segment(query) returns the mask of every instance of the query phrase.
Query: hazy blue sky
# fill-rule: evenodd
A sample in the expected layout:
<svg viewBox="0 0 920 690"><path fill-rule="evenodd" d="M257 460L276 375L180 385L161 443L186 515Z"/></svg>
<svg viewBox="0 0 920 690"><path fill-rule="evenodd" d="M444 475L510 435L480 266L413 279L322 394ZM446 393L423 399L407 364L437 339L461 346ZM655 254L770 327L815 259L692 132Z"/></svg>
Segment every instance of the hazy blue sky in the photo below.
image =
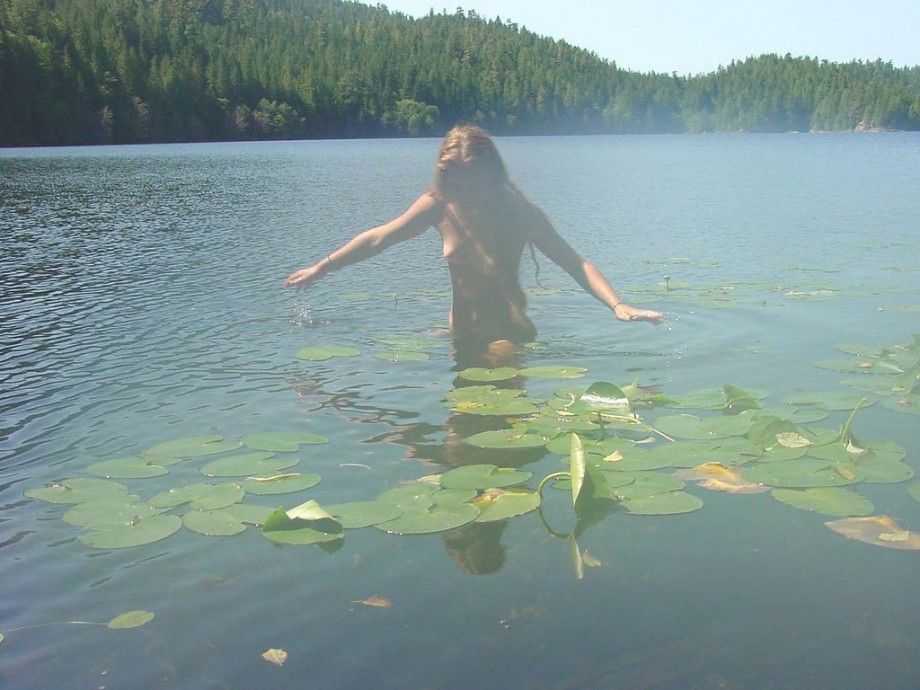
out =
<svg viewBox="0 0 920 690"><path fill-rule="evenodd" d="M427 14L429 10L454 12L458 6L491 19L511 20L536 33L558 39L592 51L626 69L686 74L708 73L733 60L769 53L816 57L834 62L847 62L853 59L892 61L898 67L920 65L920 0L389 0L380 4L414 17Z"/></svg>

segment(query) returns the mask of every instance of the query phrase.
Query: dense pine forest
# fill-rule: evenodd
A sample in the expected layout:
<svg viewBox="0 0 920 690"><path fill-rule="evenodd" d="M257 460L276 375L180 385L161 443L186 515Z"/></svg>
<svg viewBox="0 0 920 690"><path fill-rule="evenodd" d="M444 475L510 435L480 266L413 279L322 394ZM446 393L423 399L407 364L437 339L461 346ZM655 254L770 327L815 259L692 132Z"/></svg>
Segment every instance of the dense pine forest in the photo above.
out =
<svg viewBox="0 0 920 690"><path fill-rule="evenodd" d="M833 63L811 57L765 55L736 61L704 76L631 72L565 42L534 34L510 19L488 18L460 9L415 19L387 9L344 0L0 0L0 146L436 135L458 120L481 124L496 134L660 133L734 131L764 132L875 129L920 130L920 66L899 68L886 61Z"/></svg>

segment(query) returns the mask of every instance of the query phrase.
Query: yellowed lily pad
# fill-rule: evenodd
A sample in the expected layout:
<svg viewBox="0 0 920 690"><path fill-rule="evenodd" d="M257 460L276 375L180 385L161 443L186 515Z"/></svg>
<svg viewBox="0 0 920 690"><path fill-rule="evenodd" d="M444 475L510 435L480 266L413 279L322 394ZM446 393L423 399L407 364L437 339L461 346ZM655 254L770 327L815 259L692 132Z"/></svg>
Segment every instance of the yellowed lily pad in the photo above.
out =
<svg viewBox="0 0 920 690"><path fill-rule="evenodd" d="M712 490L721 491L730 493L747 494L761 493L769 491L769 487L745 480L741 475L741 470L736 466L726 466L719 463L711 462L702 464L690 469L679 470L673 474L684 480L697 482L698 486Z"/></svg>
<svg viewBox="0 0 920 690"><path fill-rule="evenodd" d="M122 613L114 618L107 623L107 627L111 629L129 629L139 627L151 621L156 615L151 612L139 610Z"/></svg>
<svg viewBox="0 0 920 690"><path fill-rule="evenodd" d="M850 490L837 487L820 487L807 489L774 489L771 494L776 499L786 504L800 509L823 514L842 517L861 516L866 516L872 513L874 508L870 500Z"/></svg>
<svg viewBox="0 0 920 690"><path fill-rule="evenodd" d="M866 517L852 517L826 522L825 525L832 530L848 538L874 545L892 549L909 550L920 550L920 535L902 527L891 517L884 515Z"/></svg>

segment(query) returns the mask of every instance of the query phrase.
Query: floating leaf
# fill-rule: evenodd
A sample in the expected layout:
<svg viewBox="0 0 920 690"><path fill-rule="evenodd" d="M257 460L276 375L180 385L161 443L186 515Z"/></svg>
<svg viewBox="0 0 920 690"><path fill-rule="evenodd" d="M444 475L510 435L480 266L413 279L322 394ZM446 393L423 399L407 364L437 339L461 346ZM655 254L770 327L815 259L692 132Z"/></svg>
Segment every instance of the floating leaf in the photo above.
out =
<svg viewBox="0 0 920 690"><path fill-rule="evenodd" d="M263 432L244 436L241 441L245 446L252 449L273 452L293 452L298 450L300 445L317 444L324 444L329 442L328 437L318 434L294 432Z"/></svg>
<svg viewBox="0 0 920 690"><path fill-rule="evenodd" d="M518 370L512 367L487 368L476 367L472 368L468 368L458 372L459 377L469 381L480 382L503 381L512 379L518 377Z"/></svg>
<svg viewBox="0 0 920 690"><path fill-rule="evenodd" d="M102 479L90 478L72 478L42 488L32 489L23 492L27 497L57 504L74 504L96 500L117 500L127 495L128 487L119 483Z"/></svg>
<svg viewBox="0 0 920 690"><path fill-rule="evenodd" d="M561 379L580 378L587 372L587 368L572 366L543 366L526 368L519 371L519 375L526 377L537 378L557 378Z"/></svg>
<svg viewBox="0 0 920 690"><path fill-rule="evenodd" d="M908 489L908 493L911 497L920 502L920 482L912 484Z"/></svg>
<svg viewBox="0 0 920 690"><path fill-rule="evenodd" d="M780 462L762 463L742 470L742 476L749 481L782 488L809 488L839 486L857 483L861 478L856 470L848 466L840 465L815 458L805 457L800 459Z"/></svg>
<svg viewBox="0 0 920 690"><path fill-rule="evenodd" d="M388 609L393 606L393 602L389 599L378 595L375 595L362 600L355 601L352 603L359 603L370 607Z"/></svg>
<svg viewBox="0 0 920 690"><path fill-rule="evenodd" d="M639 515L669 515L693 512L702 508L704 502L697 497L682 491L674 491L655 494L648 496L636 496L622 499L622 506L629 513Z"/></svg>
<svg viewBox="0 0 920 690"><path fill-rule="evenodd" d="M168 473L166 467L159 464L154 459L141 456L132 456L93 463L86 468L88 473L111 479L137 479L161 476Z"/></svg>
<svg viewBox="0 0 920 690"><path fill-rule="evenodd" d="M884 515L868 517L853 517L836 520L824 523L828 528L846 537L867 543L888 548L908 550L920 550L920 535L904 529L892 518Z"/></svg>
<svg viewBox="0 0 920 690"><path fill-rule="evenodd" d="M234 515L226 509L220 510L190 510L182 516L183 525L192 531L207 536L231 536L244 532L247 526Z"/></svg>
<svg viewBox="0 0 920 690"><path fill-rule="evenodd" d="M287 511L280 509L276 510L265 520L262 530L264 536L277 543L305 545L334 541L342 538L343 528L341 524L315 501L311 500Z"/></svg>
<svg viewBox="0 0 920 690"><path fill-rule="evenodd" d="M146 503L140 501L134 496L120 495L114 499L95 500L77 504L65 512L62 519L69 524L94 529L110 529L164 512L164 509L155 508Z"/></svg>
<svg viewBox="0 0 920 690"><path fill-rule="evenodd" d="M334 346L313 346L303 348L295 352L295 357L299 359L310 361L324 361L336 357L354 357L359 355L360 351L352 347Z"/></svg>
<svg viewBox="0 0 920 690"><path fill-rule="evenodd" d="M134 547L151 543L167 538L180 529L182 522L178 516L161 514L137 520L118 527L102 530L94 530L78 536L79 540L89 546L102 549L113 549Z"/></svg>
<svg viewBox="0 0 920 690"><path fill-rule="evenodd" d="M532 476L532 472L519 470L512 468L502 468L489 464L474 464L454 468L444 473L440 479L441 487L449 489L478 489L499 488L518 485L527 482Z"/></svg>
<svg viewBox="0 0 920 690"><path fill-rule="evenodd" d="M327 506L326 510L347 529L353 529L373 526L397 518L404 511L394 503L387 503L380 501L355 501L335 505Z"/></svg>
<svg viewBox="0 0 920 690"><path fill-rule="evenodd" d="M113 618L107 623L107 627L111 629L127 629L140 627L151 621L155 617L155 613L139 610L123 613Z"/></svg>
<svg viewBox="0 0 920 690"><path fill-rule="evenodd" d="M812 405L827 411L839 411L852 410L858 406L864 407L875 402L866 399L864 395L842 391L830 391L828 392L800 392L786 397L785 402L795 405Z"/></svg>
<svg viewBox="0 0 920 690"><path fill-rule="evenodd" d="M577 434L571 434L570 461L570 477L573 506L577 505L583 489L587 470L586 465L584 448L580 438Z"/></svg>
<svg viewBox="0 0 920 690"><path fill-rule="evenodd" d="M288 657L288 653L282 649L271 648L262 653L262 658L267 661L278 666L284 665Z"/></svg>
<svg viewBox="0 0 920 690"><path fill-rule="evenodd" d="M475 506L468 503L435 503L421 495L417 495L415 499L400 504L404 511L400 516L392 520L376 525L379 530L394 534L425 534L445 531L456 528L473 521L479 516L479 509Z"/></svg>
<svg viewBox="0 0 920 690"><path fill-rule="evenodd" d="M157 458L159 462L163 464L163 458L185 458L200 457L222 453L237 449L242 445L237 442L223 442L220 435L204 435L184 438L158 444L143 452L144 456Z"/></svg>
<svg viewBox="0 0 920 690"><path fill-rule="evenodd" d="M246 493L257 495L276 495L299 492L311 488L321 481L320 475L313 473L299 473L295 472L267 477L250 477L239 483Z"/></svg>
<svg viewBox="0 0 920 690"><path fill-rule="evenodd" d="M300 460L295 457L276 457L273 452L262 451L221 458L206 464L200 470L203 475L210 477L242 477L258 475L273 474L289 468L297 464Z"/></svg>
<svg viewBox="0 0 920 690"><path fill-rule="evenodd" d="M888 409L907 414L920 415L920 393L912 393L914 394L898 396L884 401L883 405Z"/></svg>
<svg viewBox="0 0 920 690"><path fill-rule="evenodd" d="M504 429L481 432L470 436L464 439L466 443L475 447L501 449L521 449L542 447L545 443L545 437L517 429Z"/></svg>
<svg viewBox="0 0 920 690"><path fill-rule="evenodd" d="M539 495L533 492L520 490L507 490L496 488L490 488L472 502L480 511L480 515L476 518L476 522L493 522L525 514L538 508L541 501Z"/></svg>
<svg viewBox="0 0 920 690"><path fill-rule="evenodd" d="M703 488L731 493L745 494L762 493L770 489L765 486L742 479L740 468L736 467L727 467L718 463L711 462L702 464L691 469L682 470L675 472L675 476L684 480L695 481Z"/></svg>
<svg viewBox="0 0 920 690"><path fill-rule="evenodd" d="M147 501L150 505L159 508L172 508L189 502L194 510L213 510L221 508L225 508L242 499L245 493L239 484L233 483L214 484L196 483L158 493Z"/></svg>
<svg viewBox="0 0 920 690"><path fill-rule="evenodd" d="M871 514L873 506L870 500L850 490L832 487L806 489L775 489L770 493L775 499L799 509L835 516L865 516Z"/></svg>
<svg viewBox="0 0 920 690"><path fill-rule="evenodd" d="M227 513L240 522L259 526L263 525L266 519L273 513L273 509L269 507L244 503L237 503L221 510Z"/></svg>

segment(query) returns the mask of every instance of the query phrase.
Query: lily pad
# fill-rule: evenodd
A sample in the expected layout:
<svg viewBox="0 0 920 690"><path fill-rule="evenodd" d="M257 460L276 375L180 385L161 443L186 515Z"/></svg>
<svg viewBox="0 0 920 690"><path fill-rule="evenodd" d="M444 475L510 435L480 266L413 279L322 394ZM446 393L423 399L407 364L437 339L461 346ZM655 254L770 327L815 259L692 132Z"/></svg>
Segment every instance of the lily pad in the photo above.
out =
<svg viewBox="0 0 920 690"><path fill-rule="evenodd" d="M79 535L78 540L91 547L102 549L114 549L135 547L152 543L167 538L179 530L182 524L181 520L178 516L161 514L125 523L121 526L103 530L95 530Z"/></svg>
<svg viewBox="0 0 920 690"><path fill-rule="evenodd" d="M138 501L136 496L119 495L117 499L95 500L77 504L65 512L62 519L69 524L94 529L108 529L115 528L127 523L162 513L165 509L155 508L146 503Z"/></svg>
<svg viewBox="0 0 920 690"><path fill-rule="evenodd" d="M527 482L532 476L532 472L519 470L512 468L502 468L489 464L473 464L454 468L444 473L440 479L440 483L443 488L454 489L478 489L499 488L519 485Z"/></svg>
<svg viewBox="0 0 920 690"><path fill-rule="evenodd" d="M885 548L908 550L920 550L920 534L911 531L903 528L891 517L883 515L867 517L852 517L826 522L825 525L832 530L849 538Z"/></svg>
<svg viewBox="0 0 920 690"><path fill-rule="evenodd" d="M474 447L500 449L518 449L537 448L545 445L546 439L542 436L517 429L505 429L481 432L470 436L464 439L466 443Z"/></svg>
<svg viewBox="0 0 920 690"><path fill-rule="evenodd" d="M360 355L360 350L350 347L328 345L330 346L315 346L303 348L294 353L296 358L309 361L324 361L336 357L354 357Z"/></svg>
<svg viewBox="0 0 920 690"><path fill-rule="evenodd" d="M226 457L213 461L203 466L200 471L204 475L210 477L244 477L258 475L272 475L298 464L299 459L295 457L279 457L268 451L256 452Z"/></svg>
<svg viewBox="0 0 920 690"><path fill-rule="evenodd" d="M165 466L158 464L154 459L141 456L131 456L93 463L86 468L88 473L111 479L135 479L148 478L165 475L168 471Z"/></svg>
<svg viewBox="0 0 920 690"><path fill-rule="evenodd" d="M240 482L240 486L247 494L262 495L276 495L299 492L313 487L321 481L320 475L313 473L302 473L296 472L264 477L250 477Z"/></svg>
<svg viewBox="0 0 920 690"><path fill-rule="evenodd" d="M138 610L123 613L111 619L107 624L108 629L128 629L140 627L151 621L155 617L155 613Z"/></svg>
<svg viewBox="0 0 920 690"><path fill-rule="evenodd" d="M533 492L521 490L507 490L495 488L489 489L472 502L480 511L480 515L476 518L476 522L490 522L502 520L522 515L537 509L541 501L540 496Z"/></svg>
<svg viewBox="0 0 920 690"><path fill-rule="evenodd" d="M629 513L637 515L669 515L689 513L702 509L703 501L694 495L681 491L659 493L648 496L638 496L625 498L621 500L622 507Z"/></svg>
<svg viewBox="0 0 920 690"><path fill-rule="evenodd" d="M170 508L189 503L192 509L203 510L215 510L221 508L225 508L242 499L244 495L244 491L239 484L233 483L214 484L196 483L158 493L147 501L150 505L159 508Z"/></svg>
<svg viewBox="0 0 920 690"><path fill-rule="evenodd" d="M221 510L229 514L238 521L247 524L258 526L262 526L267 518L274 512L274 509L266 506L257 505L245 503L236 503Z"/></svg>
<svg viewBox="0 0 920 690"><path fill-rule="evenodd" d="M457 373L459 377L469 381L480 382L503 381L512 379L518 377L518 370L512 367L487 368L476 367L472 368L467 368Z"/></svg>
<svg viewBox="0 0 920 690"><path fill-rule="evenodd" d="M352 529L368 527L392 520L402 514L403 510L395 504L378 501L355 501L325 507L327 511L347 529Z"/></svg>
<svg viewBox="0 0 920 690"><path fill-rule="evenodd" d="M864 407L874 403L863 395L844 391L828 391L824 392L800 392L786 397L785 402L794 405L811 405L827 411L841 411L852 410L858 407Z"/></svg>
<svg viewBox="0 0 920 690"><path fill-rule="evenodd" d="M273 512L266 520L261 530L265 537L277 543L303 545L331 542L343 538L343 525L338 521L315 501L311 500L287 511L280 509Z"/></svg>
<svg viewBox="0 0 920 690"><path fill-rule="evenodd" d="M518 374L524 377L537 378L566 379L577 378L581 377L588 371L586 368L574 366L543 366L539 367L531 367L520 370Z"/></svg>
<svg viewBox="0 0 920 690"><path fill-rule="evenodd" d="M232 536L243 532L246 528L245 524L225 508L218 510L191 510L182 515L182 522L185 527L193 531L206 536Z"/></svg>
<svg viewBox="0 0 920 690"><path fill-rule="evenodd" d="M779 488L810 488L840 486L854 484L861 480L859 473L850 467L806 456L800 459L781 462L762 463L743 469L742 476L749 481Z"/></svg>
<svg viewBox="0 0 920 690"><path fill-rule="evenodd" d="M849 516L866 516L871 514L874 509L872 503L868 499L853 491L835 487L824 487L805 489L773 489L771 495L776 499L791 506L804 510L828 515L844 517Z"/></svg>
<svg viewBox="0 0 920 690"><path fill-rule="evenodd" d="M920 393L915 393L910 395L897 396L886 400L883 403L884 407L894 411L907 414L920 415Z"/></svg>
<svg viewBox="0 0 920 690"><path fill-rule="evenodd" d="M274 452L293 452L299 450L300 445L317 444L324 444L329 442L328 437L318 434L294 432L264 432L244 436L241 440L244 446L254 450Z"/></svg>
<svg viewBox="0 0 920 690"><path fill-rule="evenodd" d="M697 482L700 487L712 490L740 494L747 494L762 493L768 491L769 487L748 481L742 477L740 468L733 466L727 466L713 462L708 462L696 467L675 472L674 476L684 480Z"/></svg>
<svg viewBox="0 0 920 690"><path fill-rule="evenodd" d="M187 458L200 457L223 453L237 449L242 445L238 442L224 442L221 435L204 435L184 438L160 443L146 450L142 454L148 457L157 458L161 465L165 459L172 458Z"/></svg>
<svg viewBox="0 0 920 690"><path fill-rule="evenodd" d="M912 483L908 490L908 494L917 501L920 502L920 482Z"/></svg>
<svg viewBox="0 0 920 690"><path fill-rule="evenodd" d="M125 485L105 479L79 478L66 479L42 488L31 489L24 492L27 497L57 504L75 504L95 500L116 500L127 495L128 490Z"/></svg>
<svg viewBox="0 0 920 690"><path fill-rule="evenodd" d="M378 529L393 534L426 534L447 531L472 522L479 516L480 512L478 508L470 503L459 503L433 504L426 507L415 505L405 510L400 516L392 520L375 525Z"/></svg>

